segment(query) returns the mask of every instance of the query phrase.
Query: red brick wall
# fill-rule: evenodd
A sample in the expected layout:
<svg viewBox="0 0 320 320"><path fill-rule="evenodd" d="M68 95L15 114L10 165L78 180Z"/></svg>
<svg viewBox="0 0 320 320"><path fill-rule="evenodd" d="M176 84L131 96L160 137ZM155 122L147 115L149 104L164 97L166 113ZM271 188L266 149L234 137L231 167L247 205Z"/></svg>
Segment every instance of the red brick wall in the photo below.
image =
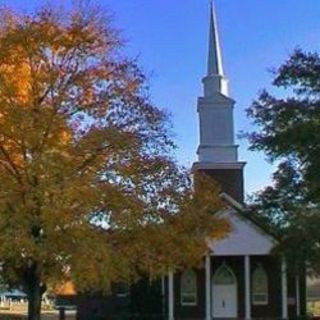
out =
<svg viewBox="0 0 320 320"><path fill-rule="evenodd" d="M282 315L281 286L280 259L275 256L251 256L251 275L260 263L268 274L269 294L269 300L268 305L252 305L252 319L280 319ZM78 297L78 320L88 320L101 319L106 320L113 319L114 315L121 313L127 308L128 300L110 295L104 296L97 294ZM205 270L202 268L197 270L198 290L198 302L196 306L182 306L180 295L180 274L176 274L174 278L175 312L175 320L203 320L205 316ZM224 262L230 267L237 278L238 298L238 319L245 319L245 292L244 269L244 257L240 256L232 256L230 257L212 257L211 264L212 276ZM295 285L295 280L293 276L288 276L288 297L296 298ZM305 281L301 281L300 285L301 307L301 314L305 315ZM163 301L160 297L158 303L161 311L164 300L164 319L167 319L168 309L168 299L166 295ZM290 319L295 319L296 305L289 305L289 315ZM168 292L167 277L165 278L165 291ZM301 280L305 278L302 274Z"/></svg>
<svg viewBox="0 0 320 320"><path fill-rule="evenodd" d="M265 318L274 319L280 319L282 315L281 275L281 260L275 256L251 256L250 260L251 264L251 276L257 266L260 265L264 268L268 275L269 295L269 300L267 305L251 305L252 318L259 319ZM199 319L203 320L205 316L205 269L197 270L198 276L198 305L193 307L182 306L180 300L180 274L176 274L174 282L175 288L175 320L185 319L183 320ZM245 291L244 268L244 257L240 256L232 256L230 257L212 257L211 264L212 276L215 272L225 262L231 269L237 278L238 300L238 319L245 319ZM288 297L294 298L296 297L294 277L288 276ZM303 316L305 313L305 283L301 281L300 295L301 313ZM288 308L290 319L294 319L296 314L296 304L291 304ZM167 307L167 298L166 305Z"/></svg>
<svg viewBox="0 0 320 320"><path fill-rule="evenodd" d="M256 267L260 264L268 274L268 305L256 305L252 304L252 318L281 318L282 313L281 294L281 272L280 274L281 266L281 261L277 257L269 256L256 256L251 258L251 275L252 275Z"/></svg>
<svg viewBox="0 0 320 320"><path fill-rule="evenodd" d="M199 170L199 172L203 172L213 178L220 186L222 191L226 193L238 202L243 203L244 199L244 188L243 169L219 169L215 170L211 169L207 169L205 170Z"/></svg>
<svg viewBox="0 0 320 320"><path fill-rule="evenodd" d="M201 318L202 320L205 316L205 288L203 285L205 282L205 272L204 269L196 270L197 275L197 283L198 281L197 290L198 288L197 297L197 306L181 306L181 297L180 292L181 284L180 280L181 278L181 274L176 274L174 278L174 282L175 304L175 313L179 318L186 319L196 319Z"/></svg>

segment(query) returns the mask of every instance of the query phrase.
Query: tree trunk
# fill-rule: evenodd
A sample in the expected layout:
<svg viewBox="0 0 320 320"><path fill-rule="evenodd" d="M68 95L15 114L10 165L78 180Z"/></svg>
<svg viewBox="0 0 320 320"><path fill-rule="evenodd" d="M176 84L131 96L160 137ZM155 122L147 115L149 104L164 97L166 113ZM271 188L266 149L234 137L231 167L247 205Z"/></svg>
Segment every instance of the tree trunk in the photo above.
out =
<svg viewBox="0 0 320 320"><path fill-rule="evenodd" d="M59 310L59 320L66 320L65 313L65 308L63 307L62 306Z"/></svg>
<svg viewBox="0 0 320 320"><path fill-rule="evenodd" d="M42 289L40 283L35 282L29 289L28 296L28 320L40 320L41 318L41 311L42 293Z"/></svg>

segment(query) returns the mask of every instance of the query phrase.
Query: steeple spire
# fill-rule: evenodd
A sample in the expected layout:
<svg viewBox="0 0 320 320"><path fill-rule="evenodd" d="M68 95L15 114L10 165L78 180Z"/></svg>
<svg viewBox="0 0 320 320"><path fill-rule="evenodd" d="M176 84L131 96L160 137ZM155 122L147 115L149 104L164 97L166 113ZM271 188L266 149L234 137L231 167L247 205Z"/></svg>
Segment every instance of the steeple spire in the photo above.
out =
<svg viewBox="0 0 320 320"><path fill-rule="evenodd" d="M207 70L207 74L203 80L204 86L204 96L207 97L214 95L218 92L228 97L228 80L224 76L221 49L218 28L215 6L212 0L210 4L210 14L209 37L208 55Z"/></svg>
<svg viewBox="0 0 320 320"><path fill-rule="evenodd" d="M223 70L222 58L221 53L220 42L217 23L216 13L213 1L211 1L210 4L210 19L209 42L208 65L207 76L214 75L218 75L222 76L224 75Z"/></svg>
<svg viewBox="0 0 320 320"><path fill-rule="evenodd" d="M224 75L217 23L216 14L213 3L211 3L210 8L209 47L208 62L206 75L202 80L204 87L204 94L198 100L198 111L200 127L200 143L197 152L199 161L194 163L193 168L194 172L202 172L212 177L221 186L221 190L233 198L241 203L243 200L243 168L246 163L238 161L238 147L235 143L234 138L234 131L233 110L235 101L228 96L228 81Z"/></svg>

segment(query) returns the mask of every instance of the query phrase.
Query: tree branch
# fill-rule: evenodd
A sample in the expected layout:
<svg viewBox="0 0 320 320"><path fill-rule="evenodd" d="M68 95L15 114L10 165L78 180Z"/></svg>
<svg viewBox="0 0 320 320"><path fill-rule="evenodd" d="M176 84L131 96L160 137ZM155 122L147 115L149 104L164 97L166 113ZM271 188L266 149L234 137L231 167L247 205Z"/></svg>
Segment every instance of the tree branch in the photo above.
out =
<svg viewBox="0 0 320 320"><path fill-rule="evenodd" d="M16 178L19 183L22 184L21 174L20 173L17 167L10 157L9 155L3 146L0 145L0 151L4 156L7 161L7 162L10 166L11 170L13 171Z"/></svg>

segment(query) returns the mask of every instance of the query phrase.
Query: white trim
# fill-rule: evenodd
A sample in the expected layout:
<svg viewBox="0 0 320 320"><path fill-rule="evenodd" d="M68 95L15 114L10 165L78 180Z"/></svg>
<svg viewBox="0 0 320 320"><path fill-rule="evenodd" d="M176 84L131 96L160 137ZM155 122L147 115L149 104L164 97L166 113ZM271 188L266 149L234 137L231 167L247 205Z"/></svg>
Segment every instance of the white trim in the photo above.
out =
<svg viewBox="0 0 320 320"><path fill-rule="evenodd" d="M174 276L173 272L169 272L168 275L168 320L174 320Z"/></svg>
<svg viewBox="0 0 320 320"><path fill-rule="evenodd" d="M251 318L251 282L250 261L250 257L251 256L247 255L244 257L245 271L245 318L248 320L252 319Z"/></svg>
<svg viewBox="0 0 320 320"><path fill-rule="evenodd" d="M162 300L162 314L165 315L165 309L166 305L165 307L166 293L165 282L166 278L165 280L165 275L162 275L161 280L161 284Z"/></svg>
<svg viewBox="0 0 320 320"><path fill-rule="evenodd" d="M205 260L205 280L206 286L205 284L206 292L206 320L211 320L211 257L210 255L206 255Z"/></svg>
<svg viewBox="0 0 320 320"><path fill-rule="evenodd" d="M266 300L264 301L259 301L255 300L254 295L253 293L253 300L252 304L256 306L265 306L269 304L268 301L268 295L266 295Z"/></svg>
<svg viewBox="0 0 320 320"><path fill-rule="evenodd" d="M195 302L183 302L181 298L181 300L180 303L181 301L181 306L197 306L197 297Z"/></svg>
<svg viewBox="0 0 320 320"><path fill-rule="evenodd" d="M226 263L222 263L215 272L213 276L213 284L215 284L216 278L221 269L225 269L224 268L228 270L232 276L234 280L235 284L237 284L237 278L233 271Z"/></svg>
<svg viewBox="0 0 320 320"><path fill-rule="evenodd" d="M296 309L297 317L300 317L301 313L300 295L300 280L299 275L296 275L295 279L296 281Z"/></svg>
<svg viewBox="0 0 320 320"><path fill-rule="evenodd" d="M281 264L281 277L282 295L282 318L284 319L288 319L288 300L287 293L288 295L287 288L287 268L285 259L283 256Z"/></svg>
<svg viewBox="0 0 320 320"><path fill-rule="evenodd" d="M256 295L254 294L252 294L252 304L255 305L261 306L261 305L265 306L269 304L268 298L268 294L263 294L266 296L266 300L264 301L259 301L255 300L254 296ZM263 295L262 293L261 295Z"/></svg>
<svg viewBox="0 0 320 320"><path fill-rule="evenodd" d="M161 279L161 291L163 297L165 294L165 276L162 276Z"/></svg>
<svg viewBox="0 0 320 320"><path fill-rule="evenodd" d="M123 282L121 283L117 283L116 286L116 297L121 298L125 298L129 296L129 287L128 283ZM120 285L122 285L126 286L126 291L125 293L119 292L117 292L119 288Z"/></svg>
<svg viewBox="0 0 320 320"><path fill-rule="evenodd" d="M226 106L230 105L231 102L233 106L236 102L236 101L228 96L225 95L220 92L217 92L217 94L213 96L208 97L198 97L198 103L205 104L211 104L216 102L218 105L222 104ZM203 79L207 77L206 75L202 80L203 82Z"/></svg>
<svg viewBox="0 0 320 320"><path fill-rule="evenodd" d="M192 168L192 172L199 171L197 170L212 169L241 169L245 166L246 162L201 162L194 162ZM236 147L238 146L234 146L232 147Z"/></svg>
<svg viewBox="0 0 320 320"><path fill-rule="evenodd" d="M236 209L243 212L245 211L245 209L243 205L231 197L231 196L224 192L223 191L220 195L220 197L228 202L232 206Z"/></svg>

